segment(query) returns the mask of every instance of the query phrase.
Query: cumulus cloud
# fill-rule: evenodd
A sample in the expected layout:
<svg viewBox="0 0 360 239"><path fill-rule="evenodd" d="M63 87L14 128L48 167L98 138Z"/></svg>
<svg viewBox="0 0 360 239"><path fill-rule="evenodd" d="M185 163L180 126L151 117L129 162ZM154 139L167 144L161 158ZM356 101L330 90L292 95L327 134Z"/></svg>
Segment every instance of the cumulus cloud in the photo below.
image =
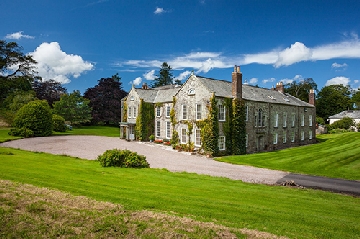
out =
<svg viewBox="0 0 360 239"><path fill-rule="evenodd" d="M147 72L143 75L146 80L154 80L156 78L155 71L156 70L152 70Z"/></svg>
<svg viewBox="0 0 360 239"><path fill-rule="evenodd" d="M264 79L262 82L265 84L269 82L273 82L277 79L273 78L267 78L269 79Z"/></svg>
<svg viewBox="0 0 360 239"><path fill-rule="evenodd" d="M256 84L258 82L258 78L251 78L249 81L250 84Z"/></svg>
<svg viewBox="0 0 360 239"><path fill-rule="evenodd" d="M45 80L52 79L63 84L70 83L69 77L77 78L83 73L89 70L93 70L94 65L89 62L83 60L81 56L66 53L61 50L59 43L55 42L49 43L42 43L34 52L30 53L37 62L37 70L40 76Z"/></svg>
<svg viewBox="0 0 360 239"><path fill-rule="evenodd" d="M178 77L174 78L177 79L181 81L187 78L191 73L191 71L184 71L186 72L182 72Z"/></svg>
<svg viewBox="0 0 360 239"><path fill-rule="evenodd" d="M136 86L140 85L142 81L142 78L140 77L135 78L132 82L132 84L134 84Z"/></svg>
<svg viewBox="0 0 360 239"><path fill-rule="evenodd" d="M335 69L337 71L341 71L346 69L348 65L346 63L340 64L339 64L335 62L335 63L332 64L331 68Z"/></svg>
<svg viewBox="0 0 360 239"><path fill-rule="evenodd" d="M346 77L342 76L338 76L340 77L335 77L331 79L326 82L325 86L333 85L337 85L340 84L345 85L343 86L349 85L350 81L350 79Z"/></svg>
<svg viewBox="0 0 360 239"><path fill-rule="evenodd" d="M293 43L290 48L287 48L280 52L279 53L278 58L275 64L274 63L275 67L286 66L291 65L298 62L303 61L309 60L311 57L311 50L304 45L305 44L298 42Z"/></svg>
<svg viewBox="0 0 360 239"><path fill-rule="evenodd" d="M22 38L32 39L36 38L35 37L28 35L21 34L24 32L22 31L20 31L15 33L9 34L8 34L4 37L7 39L14 39L18 40Z"/></svg>
<svg viewBox="0 0 360 239"><path fill-rule="evenodd" d="M156 11L155 9L154 14L161 14L165 12L166 12L163 8L157 7L156 6Z"/></svg>

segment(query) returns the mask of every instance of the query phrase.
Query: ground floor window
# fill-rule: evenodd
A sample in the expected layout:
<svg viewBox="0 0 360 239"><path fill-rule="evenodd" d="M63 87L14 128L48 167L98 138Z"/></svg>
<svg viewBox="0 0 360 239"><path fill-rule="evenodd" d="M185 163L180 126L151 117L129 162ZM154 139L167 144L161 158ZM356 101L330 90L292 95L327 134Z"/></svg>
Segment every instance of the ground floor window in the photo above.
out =
<svg viewBox="0 0 360 239"><path fill-rule="evenodd" d="M195 132L195 145L197 146L201 146L201 131L200 129L196 129Z"/></svg>
<svg viewBox="0 0 360 239"><path fill-rule="evenodd" d="M248 147L248 134L246 134L246 147Z"/></svg>
<svg viewBox="0 0 360 239"><path fill-rule="evenodd" d="M303 141L305 137L304 136L304 131L301 131L301 140Z"/></svg>
<svg viewBox="0 0 360 239"><path fill-rule="evenodd" d="M155 122L157 123L156 126L156 136L159 137L160 137L160 121Z"/></svg>
<svg viewBox="0 0 360 239"><path fill-rule="evenodd" d="M166 138L170 139L168 138L170 138L171 122L168 122L167 120L166 125Z"/></svg>
<svg viewBox="0 0 360 239"><path fill-rule="evenodd" d="M219 136L218 144L219 150L225 150L225 136Z"/></svg>
<svg viewBox="0 0 360 239"><path fill-rule="evenodd" d="M278 140L278 135L276 132L273 137L273 144L277 144Z"/></svg>
<svg viewBox="0 0 360 239"><path fill-rule="evenodd" d="M309 131L309 139L312 139L312 131Z"/></svg>
<svg viewBox="0 0 360 239"><path fill-rule="evenodd" d="M283 133L283 143L286 143L287 141L287 137L286 139L287 135L285 130Z"/></svg>
<svg viewBox="0 0 360 239"><path fill-rule="evenodd" d="M291 134L291 142L295 142L295 133L293 131Z"/></svg>
<svg viewBox="0 0 360 239"><path fill-rule="evenodd" d="M186 144L187 142L187 131L184 127L182 130L181 128L181 143Z"/></svg>

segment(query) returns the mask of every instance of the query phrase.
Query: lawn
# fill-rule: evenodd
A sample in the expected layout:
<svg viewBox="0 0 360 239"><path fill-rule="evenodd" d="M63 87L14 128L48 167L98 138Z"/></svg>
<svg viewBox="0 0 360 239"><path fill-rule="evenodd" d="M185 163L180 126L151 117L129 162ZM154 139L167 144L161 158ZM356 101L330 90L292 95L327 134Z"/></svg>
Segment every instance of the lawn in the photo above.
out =
<svg viewBox="0 0 360 239"><path fill-rule="evenodd" d="M178 216L186 216L200 221L213 222L233 228L245 228L254 229L292 238L358 238L360 234L360 198L314 190L250 184L228 179L185 173L172 173L165 170L153 169L136 169L102 168L98 162L76 159L71 157L29 152L15 149L0 148L0 179L10 180L63 191L76 195L86 196L101 201L106 201L122 205L128 210L140 210L144 209L174 214Z"/></svg>
<svg viewBox="0 0 360 239"><path fill-rule="evenodd" d="M335 178L341 178L353 180L360 180L360 133L354 132L349 133L335 134L329 134L316 136L320 143L316 144L282 150L271 152L237 156L229 156L217 158L215 160L234 164L249 165L257 167L266 168L305 174L324 176Z"/></svg>
<svg viewBox="0 0 360 239"><path fill-rule="evenodd" d="M56 132L54 132L54 135L91 135L100 136L115 137L119 137L120 133L119 126L103 126L97 125L99 126L87 126L73 127L73 129L62 133Z"/></svg>

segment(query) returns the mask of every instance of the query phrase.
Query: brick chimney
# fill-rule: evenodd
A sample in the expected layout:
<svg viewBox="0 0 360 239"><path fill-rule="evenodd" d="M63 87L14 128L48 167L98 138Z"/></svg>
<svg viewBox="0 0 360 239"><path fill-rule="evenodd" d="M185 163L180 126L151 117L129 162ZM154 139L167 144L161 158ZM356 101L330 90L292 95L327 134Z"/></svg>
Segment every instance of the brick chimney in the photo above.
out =
<svg viewBox="0 0 360 239"><path fill-rule="evenodd" d="M310 89L309 96L309 104L316 106L315 105L315 93L313 89Z"/></svg>
<svg viewBox="0 0 360 239"><path fill-rule="evenodd" d="M147 83L143 83L142 88L142 89L146 89L144 90L148 89L148 87Z"/></svg>
<svg viewBox="0 0 360 239"><path fill-rule="evenodd" d="M276 85L276 90L281 93L284 93L284 87L282 82L278 82Z"/></svg>
<svg viewBox="0 0 360 239"><path fill-rule="evenodd" d="M240 66L236 66L235 64L234 71L232 74L232 96L235 98L241 99L242 97L242 74L240 71Z"/></svg>

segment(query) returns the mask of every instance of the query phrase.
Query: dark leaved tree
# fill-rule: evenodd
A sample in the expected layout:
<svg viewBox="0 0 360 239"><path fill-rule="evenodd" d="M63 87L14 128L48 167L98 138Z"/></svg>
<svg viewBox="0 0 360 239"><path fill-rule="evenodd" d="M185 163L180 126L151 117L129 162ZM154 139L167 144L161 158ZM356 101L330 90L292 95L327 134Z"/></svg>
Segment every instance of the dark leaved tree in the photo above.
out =
<svg viewBox="0 0 360 239"><path fill-rule="evenodd" d="M159 73L155 79L154 78L152 86L153 88L161 86L174 84L174 78L172 73L172 69L165 61L161 66ZM177 79L176 83L180 83Z"/></svg>
<svg viewBox="0 0 360 239"><path fill-rule="evenodd" d="M125 97L127 94L122 88L121 79L117 73L110 78L101 78L96 86L92 88L88 88L84 93L84 97L90 100L90 104L89 104L92 108L92 122L96 124L100 123L111 124L117 124L121 119L121 99Z"/></svg>
<svg viewBox="0 0 360 239"><path fill-rule="evenodd" d="M51 107L52 107L54 102L59 101L62 94L66 94L67 92L66 88L65 88L60 84L62 83L57 82L54 80L43 81L42 79L37 79L33 81L32 86L32 87L36 94L36 97L41 100L46 100Z"/></svg>

